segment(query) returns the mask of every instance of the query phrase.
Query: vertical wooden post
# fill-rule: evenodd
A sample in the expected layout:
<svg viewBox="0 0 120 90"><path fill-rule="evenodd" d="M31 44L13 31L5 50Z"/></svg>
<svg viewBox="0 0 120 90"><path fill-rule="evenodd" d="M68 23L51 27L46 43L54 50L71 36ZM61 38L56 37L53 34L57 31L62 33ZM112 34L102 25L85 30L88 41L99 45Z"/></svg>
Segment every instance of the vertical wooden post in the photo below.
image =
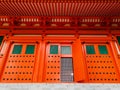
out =
<svg viewBox="0 0 120 90"><path fill-rule="evenodd" d="M33 76L33 82L38 82L38 78L39 78L38 74L40 70L39 69L40 60L41 54L40 52L41 48L41 43L37 42L35 43L37 43L36 48L35 60L35 64L34 68L35 66Z"/></svg>
<svg viewBox="0 0 120 90"><path fill-rule="evenodd" d="M85 78L85 69L84 66L85 68L84 63L83 59L84 61L82 49L82 45L79 39L77 39L73 44L73 48L72 46L73 50L72 48L73 52L73 59L74 73L74 78L75 82L84 82Z"/></svg>
<svg viewBox="0 0 120 90"><path fill-rule="evenodd" d="M43 41L41 43L40 52L39 50L40 54L40 58L38 59L40 59L39 63L38 74L38 82L43 82L44 76L45 74L44 72L45 68L44 70L45 66L44 67L45 62L46 50L45 52L46 48L46 43L47 42ZM37 64L38 64L38 63L37 62Z"/></svg>
<svg viewBox="0 0 120 90"><path fill-rule="evenodd" d="M12 42L6 40L4 41L5 45L4 43L5 47L6 48L2 48L5 49L0 51L2 52L0 52L2 56L0 56L0 79L1 81L2 74L4 70L4 67L6 63L6 61L8 57L9 51L10 51L11 43ZM4 47L4 46L3 45L3 47Z"/></svg>

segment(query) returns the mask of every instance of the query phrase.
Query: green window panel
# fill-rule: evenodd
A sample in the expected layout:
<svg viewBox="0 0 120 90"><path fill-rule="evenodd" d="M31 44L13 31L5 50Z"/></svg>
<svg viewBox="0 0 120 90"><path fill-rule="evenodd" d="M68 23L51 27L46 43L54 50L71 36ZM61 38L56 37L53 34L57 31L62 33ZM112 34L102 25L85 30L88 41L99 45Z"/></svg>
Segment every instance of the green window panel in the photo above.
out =
<svg viewBox="0 0 120 90"><path fill-rule="evenodd" d="M34 54L35 45L27 45L26 52L26 54Z"/></svg>
<svg viewBox="0 0 120 90"><path fill-rule="evenodd" d="M61 54L71 54L71 47L69 46L61 46Z"/></svg>
<svg viewBox="0 0 120 90"><path fill-rule="evenodd" d="M87 54L95 54L95 50L93 45L88 45L87 44L86 49Z"/></svg>
<svg viewBox="0 0 120 90"><path fill-rule="evenodd" d="M50 54L58 54L58 45L51 45L50 48Z"/></svg>
<svg viewBox="0 0 120 90"><path fill-rule="evenodd" d="M22 49L22 45L14 45L14 47L12 53L13 54L21 54Z"/></svg>
<svg viewBox="0 0 120 90"><path fill-rule="evenodd" d="M120 46L120 36L117 36L117 40Z"/></svg>
<svg viewBox="0 0 120 90"><path fill-rule="evenodd" d="M2 36L0 36L0 46L2 42L2 41L4 37Z"/></svg>
<svg viewBox="0 0 120 90"><path fill-rule="evenodd" d="M108 51L106 46L104 45L99 45L98 47L100 54L108 54Z"/></svg>

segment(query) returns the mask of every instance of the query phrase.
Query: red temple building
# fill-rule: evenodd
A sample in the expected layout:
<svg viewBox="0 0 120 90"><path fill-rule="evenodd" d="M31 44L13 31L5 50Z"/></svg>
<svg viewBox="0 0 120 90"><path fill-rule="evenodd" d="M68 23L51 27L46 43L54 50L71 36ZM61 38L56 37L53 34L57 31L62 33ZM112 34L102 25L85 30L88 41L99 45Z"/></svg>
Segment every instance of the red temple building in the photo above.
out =
<svg viewBox="0 0 120 90"><path fill-rule="evenodd" d="M30 83L34 82L35 83L68 83L120 83L120 0L0 0L0 83Z"/></svg>

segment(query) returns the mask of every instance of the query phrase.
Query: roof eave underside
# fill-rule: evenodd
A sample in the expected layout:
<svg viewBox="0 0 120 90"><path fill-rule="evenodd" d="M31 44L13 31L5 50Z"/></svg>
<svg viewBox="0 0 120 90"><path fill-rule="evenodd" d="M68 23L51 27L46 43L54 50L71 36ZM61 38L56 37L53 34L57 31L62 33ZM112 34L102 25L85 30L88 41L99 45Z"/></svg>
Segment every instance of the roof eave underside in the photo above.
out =
<svg viewBox="0 0 120 90"><path fill-rule="evenodd" d="M0 0L0 16L120 16L120 0Z"/></svg>

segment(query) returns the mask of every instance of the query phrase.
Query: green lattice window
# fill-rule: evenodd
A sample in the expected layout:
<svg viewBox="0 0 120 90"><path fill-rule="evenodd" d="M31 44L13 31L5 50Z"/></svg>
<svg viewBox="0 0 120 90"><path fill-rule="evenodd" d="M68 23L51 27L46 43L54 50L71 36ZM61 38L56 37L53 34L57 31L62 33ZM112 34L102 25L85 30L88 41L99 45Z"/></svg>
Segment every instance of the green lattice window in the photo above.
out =
<svg viewBox="0 0 120 90"><path fill-rule="evenodd" d="M14 47L12 53L13 54L21 54L22 49L22 45L14 45Z"/></svg>
<svg viewBox="0 0 120 90"><path fill-rule="evenodd" d="M2 36L0 36L0 46L2 42L4 37Z"/></svg>
<svg viewBox="0 0 120 90"><path fill-rule="evenodd" d="M34 54L35 45L27 45L26 50L26 52L24 53L29 54Z"/></svg>
<svg viewBox="0 0 120 90"><path fill-rule="evenodd" d="M95 52L94 45L88 45L87 44L86 49L87 54L95 54Z"/></svg>
<svg viewBox="0 0 120 90"><path fill-rule="evenodd" d="M61 46L61 54L71 54L71 47L69 46Z"/></svg>
<svg viewBox="0 0 120 90"><path fill-rule="evenodd" d="M50 54L58 54L58 45L51 45L50 48Z"/></svg>
<svg viewBox="0 0 120 90"><path fill-rule="evenodd" d="M108 54L108 51L106 46L104 45L99 45L98 47L100 54Z"/></svg>
<svg viewBox="0 0 120 90"><path fill-rule="evenodd" d="M120 46L120 36L117 36L117 40Z"/></svg>

